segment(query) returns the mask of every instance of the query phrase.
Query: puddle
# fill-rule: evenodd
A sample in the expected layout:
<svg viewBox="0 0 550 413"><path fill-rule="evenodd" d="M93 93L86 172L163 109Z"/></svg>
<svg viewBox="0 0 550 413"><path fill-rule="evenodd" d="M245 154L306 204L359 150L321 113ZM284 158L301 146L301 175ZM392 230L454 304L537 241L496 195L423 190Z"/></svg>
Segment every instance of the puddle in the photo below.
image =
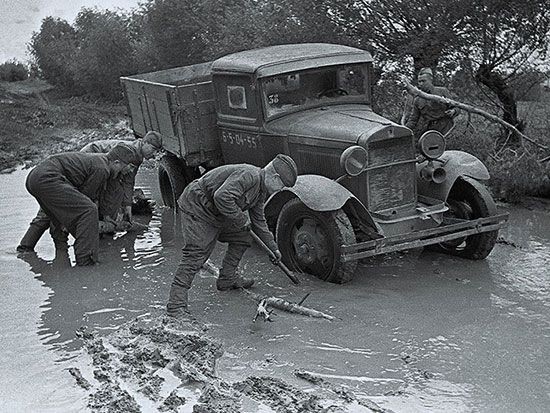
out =
<svg viewBox="0 0 550 413"><path fill-rule="evenodd" d="M225 352L217 362L217 376L230 383L242 381L249 376L266 376L282 380L306 392L325 395L331 392L294 375L299 368L358 396L347 408L358 402L356 412L366 408L357 401L365 397L394 412L439 411L451 412L480 411L545 411L550 401L549 325L550 285L550 212L513 207L509 226L500 233L508 243L499 243L488 259L479 263L420 251L387 255L361 264L355 279L349 285L337 286L306 277L300 286L293 286L256 248L247 252L242 271L257 278L256 292L298 302L307 293L312 293L304 304L338 318L331 322L276 311L274 323L252 322L257 304L237 292L217 292L213 274L200 273L190 294L192 313L209 328L207 333L222 343ZM93 268L67 268L66 257L57 257L48 234L37 245L37 254L18 259L14 249L38 208L34 200L24 189L25 169L0 176L0 229L4 235L0 241L0 284L4 292L0 298L0 362L7 374L0 375L0 411L78 411L86 408L87 394L67 371L82 357L82 342L74 332L84 326L100 336L108 336L133 319L147 319L163 310L182 245L178 219L170 211L159 207L152 216L138 218L149 227L142 234L120 234L101 240L101 263ZM155 170L143 170L138 176L138 184L155 199L159 199ZM274 407L243 398L242 412L272 412ZM218 245L211 262L220 266L222 249ZM171 383L170 373L164 372L164 383ZM193 393L184 395L190 400L199 396Z"/></svg>

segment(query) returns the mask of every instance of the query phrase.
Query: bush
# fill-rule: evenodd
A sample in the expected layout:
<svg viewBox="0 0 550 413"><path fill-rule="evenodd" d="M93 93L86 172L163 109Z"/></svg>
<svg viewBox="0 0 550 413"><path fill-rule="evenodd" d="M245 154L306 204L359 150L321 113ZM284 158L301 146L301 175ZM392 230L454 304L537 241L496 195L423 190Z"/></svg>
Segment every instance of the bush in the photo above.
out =
<svg viewBox="0 0 550 413"><path fill-rule="evenodd" d="M511 147L507 145L506 138L510 132L494 123L477 115L468 116L463 111L456 120L456 126L447 138L447 148L464 151L472 154L479 158L487 167L491 175L490 184L495 197L510 202L519 202L523 196L527 195L531 196L550 197L550 162L543 164L537 161L544 155L536 152L531 144L525 142L523 146ZM528 136L540 139L543 134L533 127L528 127L526 131ZM544 117L549 115L532 111L533 115L528 124L535 123L535 117ZM546 136L550 136L550 128L546 127ZM542 142L548 145L549 142Z"/></svg>
<svg viewBox="0 0 550 413"><path fill-rule="evenodd" d="M81 91L89 95L116 101L122 98L121 88L119 78L134 72L135 68L133 47L129 29L128 18L124 15L109 11L102 11L94 9L82 9L75 21L76 36L79 47L74 56L74 60L71 64L74 82Z"/></svg>
<svg viewBox="0 0 550 413"><path fill-rule="evenodd" d="M19 81L27 79L29 74L27 69L25 65L14 60L0 64L0 80L5 81L11 82L15 81Z"/></svg>
<svg viewBox="0 0 550 413"><path fill-rule="evenodd" d="M61 19L50 17L46 17L42 22L41 27L39 32L34 32L31 40L29 44L29 50L40 70L41 76L50 83L70 91L74 90L74 78L69 64L74 58L77 47L75 30L69 23Z"/></svg>
<svg viewBox="0 0 550 413"><path fill-rule="evenodd" d="M373 88L373 100L372 105L375 112L397 123L400 123L407 95L403 93L405 89L400 80L400 74L395 72L383 73L378 83Z"/></svg>
<svg viewBox="0 0 550 413"><path fill-rule="evenodd" d="M550 198L550 167L548 163L542 164L538 161L536 156L525 151L516 151L509 148L502 153L498 159L491 158L487 160L487 165L491 173L491 179L490 184L496 197L512 203L520 201L522 197L526 195Z"/></svg>

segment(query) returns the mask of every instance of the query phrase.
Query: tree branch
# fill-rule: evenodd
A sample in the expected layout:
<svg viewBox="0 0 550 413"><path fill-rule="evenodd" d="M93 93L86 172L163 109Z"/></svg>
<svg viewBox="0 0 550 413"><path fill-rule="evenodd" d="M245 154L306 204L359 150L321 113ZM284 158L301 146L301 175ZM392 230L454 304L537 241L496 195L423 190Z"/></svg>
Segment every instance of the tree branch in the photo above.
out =
<svg viewBox="0 0 550 413"><path fill-rule="evenodd" d="M473 106L440 96L429 94L422 91L410 84L407 79L403 77L402 80L409 94L421 97L425 99L453 106L471 113L475 113L500 124L512 131L521 138L544 150L549 150L549 147L539 143L533 139L520 132L517 128L501 119L497 116L489 113L483 110Z"/></svg>

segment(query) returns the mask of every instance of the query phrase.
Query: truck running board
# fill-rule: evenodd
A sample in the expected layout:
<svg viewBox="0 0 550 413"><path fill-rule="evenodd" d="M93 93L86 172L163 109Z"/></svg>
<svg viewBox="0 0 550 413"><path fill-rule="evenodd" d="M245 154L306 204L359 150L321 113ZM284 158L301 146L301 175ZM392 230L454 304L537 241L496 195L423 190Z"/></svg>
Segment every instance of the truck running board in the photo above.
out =
<svg viewBox="0 0 550 413"><path fill-rule="evenodd" d="M509 216L508 214L502 214L473 220L445 219L443 225L435 228L398 235L391 236L349 245L342 245L343 261L351 261L391 252L404 250L436 244L485 232L495 231L504 226Z"/></svg>

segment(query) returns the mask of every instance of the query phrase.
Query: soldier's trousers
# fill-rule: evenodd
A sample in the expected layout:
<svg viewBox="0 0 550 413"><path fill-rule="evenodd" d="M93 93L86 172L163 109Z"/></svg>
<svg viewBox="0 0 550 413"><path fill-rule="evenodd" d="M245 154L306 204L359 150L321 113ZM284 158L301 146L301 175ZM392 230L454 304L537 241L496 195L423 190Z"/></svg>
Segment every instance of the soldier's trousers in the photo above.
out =
<svg viewBox="0 0 550 413"><path fill-rule="evenodd" d="M49 228L51 236L56 246L63 246L67 241L67 233L60 228L54 226L50 226L50 217L41 207L36 216L31 222L25 234L21 240L19 245L28 249L34 249L36 245L42 236ZM125 189L124 185L118 180L110 178L107 182L105 191L102 193L99 204L99 214L100 220L108 216L115 220L121 207Z"/></svg>
<svg viewBox="0 0 550 413"><path fill-rule="evenodd" d="M234 279L236 275L236 270L244 253L251 244L251 237L248 231L232 226L215 214L212 203L201 190L196 180L185 189L178 202L181 213L182 228L184 245L182 249L182 258L177 268L171 289L169 301L167 307L169 312L176 311L187 306L186 297L186 291L191 287L194 277L211 254L217 241L228 243L227 249L219 275L219 279Z"/></svg>
<svg viewBox="0 0 550 413"><path fill-rule="evenodd" d="M31 222L25 234L21 240L19 245L28 249L34 249L34 248L46 230L50 229L50 233L55 244L60 246L67 241L66 233L50 226L50 218L41 207L35 217Z"/></svg>
<svg viewBox="0 0 550 413"><path fill-rule="evenodd" d="M39 165L29 173L26 183L27 190L37 199L43 212L49 217L51 226L55 232L60 231L64 228L75 238L74 249L77 265L89 265L97 262L99 243L98 220L98 211L96 205L86 196L80 192L61 174Z"/></svg>

